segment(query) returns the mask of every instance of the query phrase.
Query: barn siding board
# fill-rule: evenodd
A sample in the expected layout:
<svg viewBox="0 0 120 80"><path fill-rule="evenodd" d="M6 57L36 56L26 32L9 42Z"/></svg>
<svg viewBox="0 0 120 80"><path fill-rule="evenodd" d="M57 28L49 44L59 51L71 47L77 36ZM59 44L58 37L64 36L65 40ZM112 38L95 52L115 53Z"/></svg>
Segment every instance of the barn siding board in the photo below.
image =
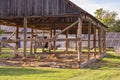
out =
<svg viewBox="0 0 120 80"><path fill-rule="evenodd" d="M14 16L15 18L15 16L19 17L24 16L48 16L61 15L68 14L72 12L74 12L74 10L70 8L70 6L63 1L65 0L0 0L1 4L0 2L0 17L10 17Z"/></svg>

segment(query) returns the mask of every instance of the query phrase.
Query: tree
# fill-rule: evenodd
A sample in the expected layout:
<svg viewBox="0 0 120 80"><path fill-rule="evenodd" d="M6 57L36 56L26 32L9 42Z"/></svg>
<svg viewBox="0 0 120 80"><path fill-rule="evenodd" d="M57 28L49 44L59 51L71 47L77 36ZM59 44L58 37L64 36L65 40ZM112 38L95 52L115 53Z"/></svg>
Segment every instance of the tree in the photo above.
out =
<svg viewBox="0 0 120 80"><path fill-rule="evenodd" d="M110 31L115 32L120 32L120 20L116 20L113 24L113 26L109 27L108 29L109 33Z"/></svg>
<svg viewBox="0 0 120 80"><path fill-rule="evenodd" d="M111 11L111 12L108 10L103 10L103 8L99 8L101 9L97 9L95 13L94 11L95 15L96 18L107 26L108 26L108 30L106 31L112 31L116 32L120 31L120 26L119 28L120 24L119 25L120 21L119 19L116 19L118 14L114 11Z"/></svg>

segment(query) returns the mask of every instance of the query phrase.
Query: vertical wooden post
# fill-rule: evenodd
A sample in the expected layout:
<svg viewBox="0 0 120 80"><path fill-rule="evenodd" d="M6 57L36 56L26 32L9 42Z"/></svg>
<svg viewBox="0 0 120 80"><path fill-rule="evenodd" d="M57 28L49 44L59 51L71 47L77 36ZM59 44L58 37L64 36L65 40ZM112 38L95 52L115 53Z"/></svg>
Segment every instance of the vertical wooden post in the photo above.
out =
<svg viewBox="0 0 120 80"><path fill-rule="evenodd" d="M96 59L96 26L95 25L93 26L94 30L94 34L93 37L94 35L93 39L94 37L93 41L94 51L94 56Z"/></svg>
<svg viewBox="0 0 120 80"><path fill-rule="evenodd" d="M0 41L0 56L2 52L2 46ZM0 26L0 31L1 29L1 24ZM1 33L0 35L0 40L1 38Z"/></svg>
<svg viewBox="0 0 120 80"><path fill-rule="evenodd" d="M103 30L101 25L101 31L100 35L101 45L101 56L103 53Z"/></svg>
<svg viewBox="0 0 120 80"><path fill-rule="evenodd" d="M56 38L53 42L53 51L55 54L56 46ZM54 27L53 35L55 36L56 34L56 28Z"/></svg>
<svg viewBox="0 0 120 80"><path fill-rule="evenodd" d="M35 41L34 52L35 54L37 51L37 29L35 29Z"/></svg>
<svg viewBox="0 0 120 80"><path fill-rule="evenodd" d="M76 38L76 45L75 49L77 53L77 48L78 44L77 46L78 39L77 38L77 34L75 34Z"/></svg>
<svg viewBox="0 0 120 80"><path fill-rule="evenodd" d="M102 54L104 54L104 48L105 50L104 45L104 38L105 34L104 33L104 29L102 25L101 28L102 29L101 36L101 42L102 42L101 46L102 50Z"/></svg>
<svg viewBox="0 0 120 80"><path fill-rule="evenodd" d="M43 40L42 44L42 52L44 52L45 44ZM44 39L45 35L44 37L44 29L42 32L42 39Z"/></svg>
<svg viewBox="0 0 120 80"><path fill-rule="evenodd" d="M103 53L106 53L106 32L104 28L103 29Z"/></svg>
<svg viewBox="0 0 120 80"><path fill-rule="evenodd" d="M101 45L100 43L101 47L101 55L103 52L103 33L102 26L100 27L101 29L100 37Z"/></svg>
<svg viewBox="0 0 120 80"><path fill-rule="evenodd" d="M0 43L0 56L2 52L2 50L1 41ZM0 37L0 39L1 39L1 38Z"/></svg>
<svg viewBox="0 0 120 80"><path fill-rule="evenodd" d="M66 54L68 54L68 52L69 42L68 37L69 31L67 29L66 34Z"/></svg>
<svg viewBox="0 0 120 80"><path fill-rule="evenodd" d="M78 28L77 35L78 41L77 39L78 50L77 48L78 52L78 61L79 63L82 59L82 37L81 39L82 35L82 19L80 18L78 18L79 22L78 23Z"/></svg>
<svg viewBox="0 0 120 80"><path fill-rule="evenodd" d="M87 60L90 60L90 49L91 37L91 22L89 22L88 27L88 56Z"/></svg>
<svg viewBox="0 0 120 80"><path fill-rule="evenodd" d="M52 37L52 28L49 32L49 39L53 38ZM51 51L52 47L51 40L49 42L49 51Z"/></svg>
<svg viewBox="0 0 120 80"><path fill-rule="evenodd" d="M23 41L24 48L23 46L24 50L23 48L24 53L23 54L25 60L26 58L26 54L27 50L26 49L27 45L26 47L27 43L27 39L26 41L27 37L27 19L28 18L24 17L24 24L23 22L24 30L24 43Z"/></svg>
<svg viewBox="0 0 120 80"><path fill-rule="evenodd" d="M99 50L99 54L101 57L101 28L99 28L98 31L98 40Z"/></svg>
<svg viewBox="0 0 120 80"><path fill-rule="evenodd" d="M1 41L0 43L0 56L2 52L2 50Z"/></svg>
<svg viewBox="0 0 120 80"><path fill-rule="evenodd" d="M31 29L31 38L30 49L30 54L34 53L33 52L33 29Z"/></svg>
<svg viewBox="0 0 120 80"><path fill-rule="evenodd" d="M17 25L16 30L16 41L15 46L16 44L16 50L18 50L18 44L19 32L19 27ZM17 58L18 54L18 53L16 53L15 55Z"/></svg>
<svg viewBox="0 0 120 80"><path fill-rule="evenodd" d="M106 31L104 29L104 53L106 53Z"/></svg>

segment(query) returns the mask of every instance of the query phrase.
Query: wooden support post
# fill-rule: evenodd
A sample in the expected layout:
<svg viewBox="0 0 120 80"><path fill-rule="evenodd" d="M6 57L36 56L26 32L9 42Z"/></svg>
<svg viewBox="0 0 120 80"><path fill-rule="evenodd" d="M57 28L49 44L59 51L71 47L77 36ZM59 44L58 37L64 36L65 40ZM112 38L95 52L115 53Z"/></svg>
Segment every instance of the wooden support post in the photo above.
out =
<svg viewBox="0 0 120 80"><path fill-rule="evenodd" d="M98 40L99 52L100 57L101 55L101 28L99 28L98 31Z"/></svg>
<svg viewBox="0 0 120 80"><path fill-rule="evenodd" d="M101 25L101 34L100 35L101 39L100 37L101 43L101 56L103 53L103 29Z"/></svg>
<svg viewBox="0 0 120 80"><path fill-rule="evenodd" d="M2 52L2 50L1 41L0 43L0 56Z"/></svg>
<svg viewBox="0 0 120 80"><path fill-rule="evenodd" d="M45 44L43 40L42 44L42 52L44 52ZM42 32L42 39L44 39L45 35L44 37L44 29Z"/></svg>
<svg viewBox="0 0 120 80"><path fill-rule="evenodd" d="M102 42L101 46L102 50L102 54L104 54L104 48L105 50L104 45L104 37L105 35L103 27L101 25L101 31L102 29L101 34L101 42Z"/></svg>
<svg viewBox="0 0 120 80"><path fill-rule="evenodd" d="M23 24L24 28L24 43L23 41L24 48L23 46L24 50L23 48L24 54L23 52L24 59L26 59L26 55L27 49L26 50L27 44L27 39L26 41L27 37L27 18L25 16L24 18Z"/></svg>
<svg viewBox="0 0 120 80"><path fill-rule="evenodd" d="M89 22L88 27L88 56L87 60L90 60L90 49L91 45L90 47L91 39L91 22Z"/></svg>
<svg viewBox="0 0 120 80"><path fill-rule="evenodd" d="M0 42L0 56L2 52L2 46Z"/></svg>
<svg viewBox="0 0 120 80"><path fill-rule="evenodd" d="M53 51L55 54L56 46L56 38L53 42ZM55 36L56 34L56 28L54 27L53 35Z"/></svg>
<svg viewBox="0 0 120 80"><path fill-rule="evenodd" d="M101 47L101 56L103 52L103 33L102 26L99 27L101 28L100 31L101 29L100 37L101 45L100 43Z"/></svg>
<svg viewBox="0 0 120 80"><path fill-rule="evenodd" d="M34 49L34 53L38 52L37 51L37 29L35 29L35 42Z"/></svg>
<svg viewBox="0 0 120 80"><path fill-rule="evenodd" d="M104 29L104 53L106 53L106 31Z"/></svg>
<svg viewBox="0 0 120 80"><path fill-rule="evenodd" d="M80 18L78 18L78 22L79 20L78 25L77 37L79 40L77 42L78 47L77 51L78 49L78 62L81 62L82 58L82 19Z"/></svg>
<svg viewBox="0 0 120 80"><path fill-rule="evenodd" d="M103 36L102 34L103 38L103 53L106 53L105 49L106 51L106 44L105 46L106 41L106 37L105 39L106 33L104 29L103 30Z"/></svg>
<svg viewBox="0 0 120 80"><path fill-rule="evenodd" d="M93 37L94 35L93 40L94 52L94 56L96 59L96 26L95 25L93 26L94 30L94 34Z"/></svg>
<svg viewBox="0 0 120 80"><path fill-rule="evenodd" d="M16 41L15 46L16 44L16 50L18 50L18 44L19 32L19 27L17 25L16 30ZM18 54L18 53L16 53L15 55L17 58Z"/></svg>
<svg viewBox="0 0 120 80"><path fill-rule="evenodd" d="M69 31L66 31L66 54L68 54L69 42L68 37Z"/></svg>
<svg viewBox="0 0 120 80"><path fill-rule="evenodd" d="M75 34L76 38L76 45L75 49L76 47L76 53L78 48L77 47L77 41L78 43L77 38L77 34Z"/></svg>
<svg viewBox="0 0 120 80"><path fill-rule="evenodd" d="M33 52L33 29L31 29L31 38L30 49L30 54L34 53Z"/></svg>
<svg viewBox="0 0 120 80"><path fill-rule="evenodd" d="M2 53L2 46L0 41L0 56ZM1 24L0 26L0 31L1 29ZM1 38L1 33L0 35L0 40Z"/></svg>
<svg viewBox="0 0 120 80"><path fill-rule="evenodd" d="M52 37L52 28L49 32L49 39L53 38ZM52 48L52 46L51 41L49 41L48 45L49 43L49 48L48 46L50 52Z"/></svg>

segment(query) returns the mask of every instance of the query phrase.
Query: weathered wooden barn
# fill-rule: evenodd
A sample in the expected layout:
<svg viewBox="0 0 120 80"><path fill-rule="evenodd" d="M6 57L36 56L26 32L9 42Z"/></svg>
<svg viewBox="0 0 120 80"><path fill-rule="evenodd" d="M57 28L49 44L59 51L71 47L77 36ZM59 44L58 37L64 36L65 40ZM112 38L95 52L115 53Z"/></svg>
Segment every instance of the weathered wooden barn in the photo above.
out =
<svg viewBox="0 0 120 80"><path fill-rule="evenodd" d="M32 53L32 44L33 40L36 44L36 46L34 52L37 53L36 51L37 45L38 42L43 43L48 42L49 44L49 50L51 47L51 42L53 42L53 53L55 53L56 46L56 42L59 41L66 41L66 49L65 53L68 53L69 41L74 41L76 42L76 46L75 48L77 51L78 57L77 61L81 63L82 61L83 56L82 49L82 43L83 41L87 41L88 42L87 46L88 45L87 49L88 49L87 53L87 57L86 58L88 62L91 58L90 42L93 42L94 50L93 54L95 59L97 54L98 54L100 58L105 52L106 47L105 43L106 35L105 37L106 31L106 26L90 14L73 3L69 0L0 0L0 23L1 25L16 26L16 40L12 40L16 45L16 49L15 47L14 49L5 42L11 42L9 41L4 41L0 40L1 44L5 44L10 47L15 51L16 55L18 55L18 50L17 52L18 47L18 43L19 39L18 40L19 33L18 35L19 27L23 27L24 28L24 32L23 33L24 37L23 41L24 41L23 53L25 58L27 57L26 54L26 44L28 40L32 41L31 42L31 48L30 52ZM48 31L49 33L49 35L47 39L41 38L43 39L38 39L37 36L37 30L43 30L43 37L44 35L44 31ZM31 38L29 39L27 37L27 28L31 28ZM57 38L60 34L64 34L66 35L66 39L57 39ZM82 40L82 34L88 34L88 40ZM74 34L75 36L75 38L74 39L70 39L68 36L68 34ZM99 52L97 53L96 51L96 43L98 43ZM91 38L91 34L94 36L92 40ZM98 38L96 38L96 35L98 35ZM44 48L44 43L43 45L43 50Z"/></svg>

